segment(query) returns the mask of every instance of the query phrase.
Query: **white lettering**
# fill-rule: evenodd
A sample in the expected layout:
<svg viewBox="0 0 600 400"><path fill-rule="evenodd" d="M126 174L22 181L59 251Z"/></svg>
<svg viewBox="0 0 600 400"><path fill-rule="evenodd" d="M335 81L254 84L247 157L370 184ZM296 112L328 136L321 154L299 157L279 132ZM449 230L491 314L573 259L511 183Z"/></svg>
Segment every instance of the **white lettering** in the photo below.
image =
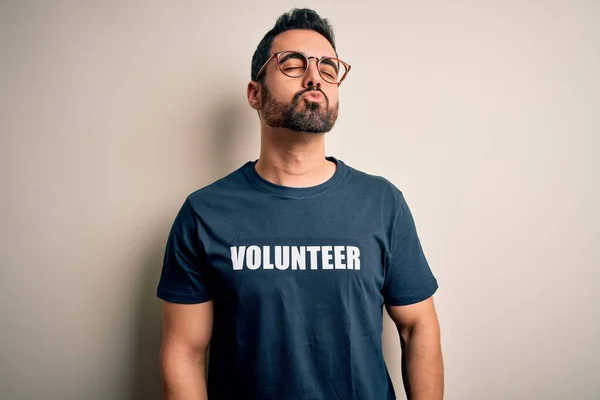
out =
<svg viewBox="0 0 600 400"><path fill-rule="evenodd" d="M298 270L296 269L305 270L306 268L306 251L305 246L299 246L301 247L293 246L292 249L292 256L291 254L292 262L292 270Z"/></svg>
<svg viewBox="0 0 600 400"><path fill-rule="evenodd" d="M317 270L318 268L318 254L317 254L320 249L320 246L307 246L306 248L307 250L310 254L310 264L311 270Z"/></svg>
<svg viewBox="0 0 600 400"><path fill-rule="evenodd" d="M255 270L259 268L260 268L261 260L260 248L257 246L249 246L247 250L246 262L247 264L248 269Z"/></svg>
<svg viewBox="0 0 600 400"><path fill-rule="evenodd" d="M347 267L344 263L345 256L342 252L344 251L344 246L334 246L334 251L335 269L344 269Z"/></svg>
<svg viewBox="0 0 600 400"><path fill-rule="evenodd" d="M280 270L284 270L288 268L289 266L289 246L275 246L275 264L276 268Z"/></svg>
<svg viewBox="0 0 600 400"><path fill-rule="evenodd" d="M235 270L242 270L243 268L243 263L246 246L240 246L238 252L238 247L234 246L233 246L229 249L231 249L231 257L234 271Z"/></svg>
<svg viewBox="0 0 600 400"><path fill-rule="evenodd" d="M263 269L273 269L274 267L273 263L270 262L270 247L268 246L263 246Z"/></svg>
<svg viewBox="0 0 600 400"><path fill-rule="evenodd" d="M359 270L360 268L360 251L358 247L352 246L347 246L348 260L348 269L352 269Z"/></svg>
<svg viewBox="0 0 600 400"><path fill-rule="evenodd" d="M325 269L333 269L333 265L331 263L332 257L331 253L332 249L332 246L322 246L322 268Z"/></svg>
<svg viewBox="0 0 600 400"><path fill-rule="evenodd" d="M243 270L244 264L248 270L264 269L269 270L306 270L308 264L311 271L320 269L327 270L360 270L360 249L355 246L267 246L250 245L252 246L230 246L230 253L233 271Z"/></svg>

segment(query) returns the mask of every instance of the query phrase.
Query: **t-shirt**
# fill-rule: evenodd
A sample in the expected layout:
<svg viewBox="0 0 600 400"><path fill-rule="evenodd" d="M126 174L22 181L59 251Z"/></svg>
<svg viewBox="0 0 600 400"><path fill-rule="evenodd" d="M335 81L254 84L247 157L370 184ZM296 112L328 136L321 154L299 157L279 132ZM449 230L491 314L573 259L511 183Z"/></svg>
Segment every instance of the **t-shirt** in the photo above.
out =
<svg viewBox="0 0 600 400"><path fill-rule="evenodd" d="M255 170L256 161L250 161L223 178L190 194L181 207L168 237L162 273L157 291L158 297L170 302L191 304L213 300L214 319L210 348L207 386L210 400L301 400L380 400L396 398L382 350L383 305L406 305L428 299L438 288L421 246L410 210L401 191L386 179L362 172L333 157L326 157L337 166L334 175L324 183L306 188L283 187L265 180Z"/></svg>

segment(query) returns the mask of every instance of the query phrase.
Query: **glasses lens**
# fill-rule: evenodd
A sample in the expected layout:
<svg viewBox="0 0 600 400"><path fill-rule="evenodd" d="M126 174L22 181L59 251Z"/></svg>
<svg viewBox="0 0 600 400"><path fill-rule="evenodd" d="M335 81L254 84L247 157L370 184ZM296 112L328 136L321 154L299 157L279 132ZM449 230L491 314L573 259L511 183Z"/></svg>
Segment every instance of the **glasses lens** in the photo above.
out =
<svg viewBox="0 0 600 400"><path fill-rule="evenodd" d="M295 78L301 77L306 71L308 67L308 59L303 54L295 52L285 52L280 54L278 60L281 71L287 76ZM325 58L320 62L319 67L322 78L326 81L333 84L339 83L346 73L346 68L342 62L336 58Z"/></svg>
<svg viewBox="0 0 600 400"><path fill-rule="evenodd" d="M321 75L323 79L331 83L339 83L345 74L346 73L346 69L343 63L341 63L338 59L332 58L326 58L321 61L320 65L320 69Z"/></svg>
<svg viewBox="0 0 600 400"><path fill-rule="evenodd" d="M282 53L279 57L279 65L283 73L291 77L296 78L302 76L305 72L307 68L307 60L305 56L299 53L293 52Z"/></svg>

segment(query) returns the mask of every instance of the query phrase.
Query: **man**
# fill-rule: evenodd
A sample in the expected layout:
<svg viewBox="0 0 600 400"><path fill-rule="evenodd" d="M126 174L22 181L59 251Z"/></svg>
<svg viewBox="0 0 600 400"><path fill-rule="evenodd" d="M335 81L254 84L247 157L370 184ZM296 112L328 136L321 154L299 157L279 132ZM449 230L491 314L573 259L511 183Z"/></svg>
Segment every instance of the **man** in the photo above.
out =
<svg viewBox="0 0 600 400"><path fill-rule="evenodd" d="M383 305L398 327L403 349L404 382L409 399L442 399L443 378L439 328L432 297L438 286L421 248L411 213L401 192L387 180L358 171L335 158L325 156L324 133L332 129L338 114L338 89L351 67L337 57L333 34L329 23L312 10L302 9L282 15L258 46L252 61L252 79L247 88L248 103L258 112L261 125L261 147L259 160L249 162L231 174L191 194L180 209L169 236L158 294L163 300L164 327L160 361L167 400L267 399L378 400L397 398L382 355ZM205 380L207 349L210 343L208 381Z"/></svg>

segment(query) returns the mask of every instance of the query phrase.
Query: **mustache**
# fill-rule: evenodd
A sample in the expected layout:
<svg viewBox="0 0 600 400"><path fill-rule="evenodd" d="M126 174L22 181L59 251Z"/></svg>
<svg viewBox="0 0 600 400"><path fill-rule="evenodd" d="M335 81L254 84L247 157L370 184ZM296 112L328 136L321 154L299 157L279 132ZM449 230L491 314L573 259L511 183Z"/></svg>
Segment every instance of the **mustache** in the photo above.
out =
<svg viewBox="0 0 600 400"><path fill-rule="evenodd" d="M300 97L306 93L313 91L317 91L321 93L324 97L326 101L327 104L329 104L329 100L327 96L320 88L313 86L310 87L299 92L295 94L293 98L293 102L297 102Z"/></svg>

